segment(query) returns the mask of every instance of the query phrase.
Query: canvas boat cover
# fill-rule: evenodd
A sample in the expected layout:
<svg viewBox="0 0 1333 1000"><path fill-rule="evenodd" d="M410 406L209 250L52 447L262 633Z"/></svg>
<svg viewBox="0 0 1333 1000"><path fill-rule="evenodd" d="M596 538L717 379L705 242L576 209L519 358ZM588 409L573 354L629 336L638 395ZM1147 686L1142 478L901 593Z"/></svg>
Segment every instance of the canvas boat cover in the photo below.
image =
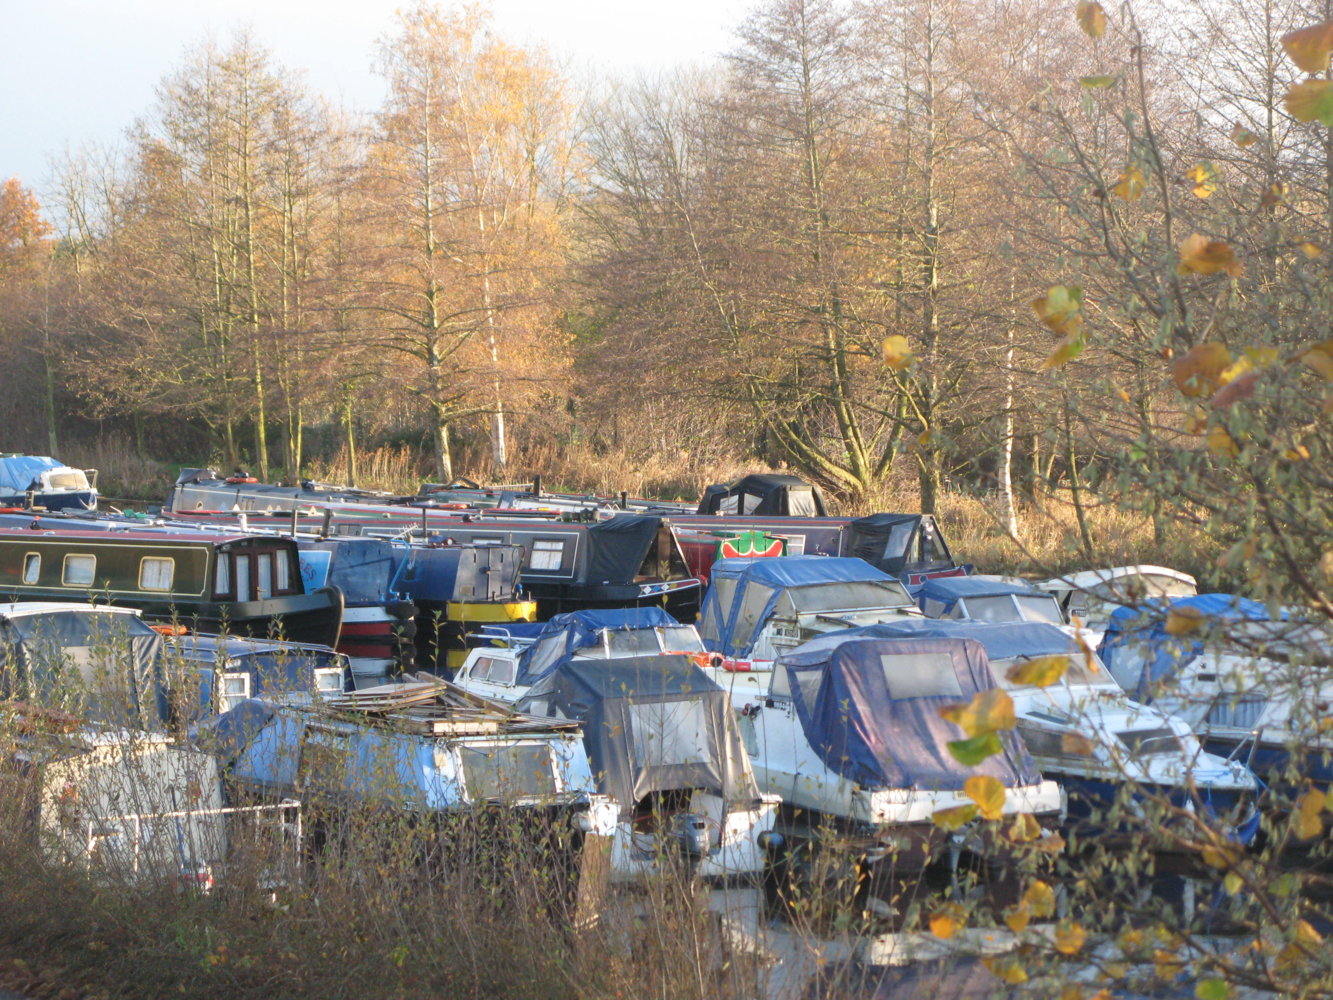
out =
<svg viewBox="0 0 1333 1000"><path fill-rule="evenodd" d="M958 569L933 517L918 514L881 513L851 520L844 532L843 556L859 558L893 576L922 573L935 573Z"/></svg>
<svg viewBox="0 0 1333 1000"><path fill-rule="evenodd" d="M913 605L898 580L857 558L810 556L788 556L775 558L746 558L718 560L713 566L700 617L700 633L708 650L736 657L748 656L766 622L775 612L790 613L862 609Z"/></svg>
<svg viewBox="0 0 1333 1000"><path fill-rule="evenodd" d="M1000 732L1001 752L972 767L961 764L949 752L947 743L968 738L958 726L940 717L941 706L970 701L976 693L997 687L983 645L971 639L912 639L844 638L842 642L829 642L827 637L802 646L778 660L807 739L828 769L865 787L959 791L970 776L991 775L1007 787L1036 784L1042 777L1015 731ZM774 678L774 692L779 691L779 678Z"/></svg>
<svg viewBox="0 0 1333 1000"><path fill-rule="evenodd" d="M697 509L698 514L721 514L739 516L773 516L818 517L826 516L826 509L822 496L817 488L797 477L777 474L750 474L729 485L723 484L708 486Z"/></svg>
<svg viewBox="0 0 1333 1000"><path fill-rule="evenodd" d="M601 791L617 798L623 816L629 816L644 797L654 792L696 788L718 795L730 805L751 805L760 798L747 753L741 742L730 697L684 655L663 655L607 660L569 660L542 678L515 706L518 712L576 720L582 724L584 744Z"/></svg>
<svg viewBox="0 0 1333 1000"><path fill-rule="evenodd" d="M168 720L168 700L162 670L163 637L134 615L98 610L91 606L86 610L65 610L6 618L0 625L0 697L29 701L92 721L159 731Z"/></svg>
<svg viewBox="0 0 1333 1000"><path fill-rule="evenodd" d="M1021 622L988 623L971 620L952 620L912 618L849 629L811 640L800 648L806 650L818 643L832 644L847 638L955 638L972 639L982 644L990 661L1053 655L1082 655L1077 641L1060 627L1043 623Z"/></svg>
<svg viewBox="0 0 1333 1000"><path fill-rule="evenodd" d="M242 700L229 711L207 718L190 729L190 741L200 749L217 756L228 766L235 762L254 738L266 727L276 714L275 705L259 699L251 698Z"/></svg>
<svg viewBox="0 0 1333 1000"><path fill-rule="evenodd" d="M544 623L533 623L515 630L514 626L505 626L511 634L521 635L522 631L535 632L535 642L524 651L518 664L516 680L517 684L532 684L572 658L578 650L599 645L601 631L608 629L652 629L657 627L680 625L675 618L657 605L624 609L583 610L556 615Z"/></svg>
<svg viewBox="0 0 1333 1000"><path fill-rule="evenodd" d="M951 610L960 598L979 597L1015 595L1033 595L1042 596L1042 592L1027 586L969 576L930 578L912 588L912 592L920 599L927 599L943 604L946 610Z"/></svg>
<svg viewBox="0 0 1333 1000"><path fill-rule="evenodd" d="M591 585L611 585L629 583L635 580L661 525L661 518L654 516L619 514L614 517L590 526L587 535L589 547L585 569L585 582Z"/></svg>
<svg viewBox="0 0 1333 1000"><path fill-rule="evenodd" d="M50 457L14 455L0 458L0 494L21 494L40 482L41 473L56 469L67 468L64 464Z"/></svg>
<svg viewBox="0 0 1333 1000"><path fill-rule="evenodd" d="M1201 613L1207 621L1219 622L1260 621L1271 620L1266 606L1254 600L1222 593L1210 593L1171 599L1152 599L1142 604L1117 607L1112 613L1098 652L1112 673L1118 676L1123 661L1137 657L1141 660L1141 668L1132 695L1137 701L1150 703L1154 687L1172 677L1184 665L1203 653L1207 630L1176 636L1170 635L1166 629L1167 617L1172 610L1187 609Z"/></svg>

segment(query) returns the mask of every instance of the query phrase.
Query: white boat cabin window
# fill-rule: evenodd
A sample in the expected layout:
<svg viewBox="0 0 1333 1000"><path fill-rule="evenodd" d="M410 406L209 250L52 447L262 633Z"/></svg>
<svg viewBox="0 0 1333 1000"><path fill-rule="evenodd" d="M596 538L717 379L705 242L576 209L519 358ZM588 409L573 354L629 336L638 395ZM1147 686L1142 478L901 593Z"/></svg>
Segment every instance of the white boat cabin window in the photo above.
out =
<svg viewBox="0 0 1333 1000"><path fill-rule="evenodd" d="M688 626L665 626L655 629L661 638L661 644L663 652L678 652L701 653L706 651L695 627Z"/></svg>
<svg viewBox="0 0 1333 1000"><path fill-rule="evenodd" d="M338 694L342 693L344 672L342 668L315 668L314 673L314 681L316 690L322 695Z"/></svg>
<svg viewBox="0 0 1333 1000"><path fill-rule="evenodd" d="M224 672L219 674L217 697L218 713L226 713L251 696L251 677L245 673L230 673Z"/></svg>
<svg viewBox="0 0 1333 1000"><path fill-rule="evenodd" d="M251 561L249 557L238 555L235 560L235 597L238 602L253 600L253 595L250 582L251 578Z"/></svg>
<svg viewBox="0 0 1333 1000"><path fill-rule="evenodd" d="M256 559L257 569L257 598L264 599L271 598L273 594L273 554L269 552L257 553Z"/></svg>
<svg viewBox="0 0 1333 1000"><path fill-rule="evenodd" d="M49 488L55 490L89 490L89 483L84 471L68 468L52 470L44 475Z"/></svg>
<svg viewBox="0 0 1333 1000"><path fill-rule="evenodd" d="M223 596L231 593L231 559L228 553L218 553L215 568L214 591L216 596Z"/></svg>
<svg viewBox="0 0 1333 1000"><path fill-rule="evenodd" d="M512 660L496 657L479 657L471 667L471 677L476 680L482 680L499 684L510 685L514 684L516 663Z"/></svg>
<svg viewBox="0 0 1333 1000"><path fill-rule="evenodd" d="M62 584L68 586L76 586L87 587L93 585L96 567L96 556L89 554L69 554L64 557L62 572Z"/></svg>
<svg viewBox="0 0 1333 1000"><path fill-rule="evenodd" d="M460 750L465 785L470 800L513 799L554 796L559 790L551 747L546 742L508 745L463 746Z"/></svg>
<svg viewBox="0 0 1333 1000"><path fill-rule="evenodd" d="M963 699L963 694L954 668L953 655L948 653L912 653L908 654L884 654L879 657L890 698L899 700L923 697L948 697Z"/></svg>
<svg viewBox="0 0 1333 1000"><path fill-rule="evenodd" d="M557 570L561 568L563 559L564 544L562 540L554 539L538 539L533 542L528 568L538 570Z"/></svg>
<svg viewBox="0 0 1333 1000"><path fill-rule="evenodd" d="M158 591L171 591L174 578L174 558L145 557L140 560L139 581L139 588L143 590Z"/></svg>
<svg viewBox="0 0 1333 1000"><path fill-rule="evenodd" d="M274 587L277 592L284 593L292 590L291 554L289 550L284 549L274 553Z"/></svg>
<svg viewBox="0 0 1333 1000"><path fill-rule="evenodd" d="M22 577L22 583L29 585L35 585L38 581L40 576L41 558L40 553L26 553L24 559Z"/></svg>

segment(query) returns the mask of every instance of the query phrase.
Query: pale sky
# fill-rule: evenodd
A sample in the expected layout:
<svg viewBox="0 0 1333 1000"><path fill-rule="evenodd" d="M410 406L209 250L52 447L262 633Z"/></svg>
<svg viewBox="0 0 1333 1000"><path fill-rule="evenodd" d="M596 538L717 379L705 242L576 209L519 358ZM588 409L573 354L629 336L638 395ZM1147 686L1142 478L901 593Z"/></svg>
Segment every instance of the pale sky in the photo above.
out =
<svg viewBox="0 0 1333 1000"><path fill-rule="evenodd" d="M67 147L118 143L131 122L152 107L155 83L181 62L184 51L203 41L211 30L221 41L236 27L250 27L279 64L304 71L311 88L352 108L371 109L382 91L372 67L375 39L392 31L394 10L413 5L411 0L0 0L0 179L15 175L41 193L50 175L50 163ZM490 0L498 33L512 41L542 44L580 73L630 75L707 61L732 45L731 32L751 6L751 0Z"/></svg>

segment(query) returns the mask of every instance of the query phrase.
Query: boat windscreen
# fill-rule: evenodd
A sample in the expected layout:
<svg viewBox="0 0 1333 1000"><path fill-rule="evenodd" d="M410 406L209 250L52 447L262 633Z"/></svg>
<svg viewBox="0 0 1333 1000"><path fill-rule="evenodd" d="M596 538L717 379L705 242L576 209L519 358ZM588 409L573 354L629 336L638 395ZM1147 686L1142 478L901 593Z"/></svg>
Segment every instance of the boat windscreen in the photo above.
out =
<svg viewBox="0 0 1333 1000"><path fill-rule="evenodd" d="M811 613L896 607L915 607L915 603L902 585L895 580L871 580L834 582L787 588L782 595L796 613Z"/></svg>
<svg viewBox="0 0 1333 1000"><path fill-rule="evenodd" d="M1058 602L1053 596L1043 595L1031 595L1020 594L1013 595L1021 614L1022 620L1057 625L1062 625L1064 621Z"/></svg>
<svg viewBox="0 0 1333 1000"><path fill-rule="evenodd" d="M612 657L646 655L654 655L661 652L657 631L653 629L607 629L602 632L603 642L596 646L580 651L580 655L587 657L607 656Z"/></svg>
<svg viewBox="0 0 1333 1000"><path fill-rule="evenodd" d="M662 650L666 652L684 652L701 653L705 651L703 644L697 631L693 626L669 626L656 629L661 637Z"/></svg>
<svg viewBox="0 0 1333 1000"><path fill-rule="evenodd" d="M460 748L465 783L470 800L511 800L554 797L558 791L551 747L545 743L527 743L515 745L467 746Z"/></svg>
<svg viewBox="0 0 1333 1000"><path fill-rule="evenodd" d="M1069 664L1061 680L1070 685L1091 685L1114 686L1114 680L1094 653L1089 664L1088 656L1078 653L1071 653L1069 657ZM1016 684L1008 678L1008 672L1016 666L1034 658L1026 656L991 660L991 665L1001 686L1012 689L1034 686Z"/></svg>

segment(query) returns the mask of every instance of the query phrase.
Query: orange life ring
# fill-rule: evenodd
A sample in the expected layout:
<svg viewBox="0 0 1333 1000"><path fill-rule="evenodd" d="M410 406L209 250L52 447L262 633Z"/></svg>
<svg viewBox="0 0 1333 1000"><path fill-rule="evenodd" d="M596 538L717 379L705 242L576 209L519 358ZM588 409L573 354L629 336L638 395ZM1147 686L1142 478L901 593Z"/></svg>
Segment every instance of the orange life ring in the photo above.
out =
<svg viewBox="0 0 1333 1000"><path fill-rule="evenodd" d="M229 477L224 482L228 484L247 484L256 483L259 481L254 477Z"/></svg>

